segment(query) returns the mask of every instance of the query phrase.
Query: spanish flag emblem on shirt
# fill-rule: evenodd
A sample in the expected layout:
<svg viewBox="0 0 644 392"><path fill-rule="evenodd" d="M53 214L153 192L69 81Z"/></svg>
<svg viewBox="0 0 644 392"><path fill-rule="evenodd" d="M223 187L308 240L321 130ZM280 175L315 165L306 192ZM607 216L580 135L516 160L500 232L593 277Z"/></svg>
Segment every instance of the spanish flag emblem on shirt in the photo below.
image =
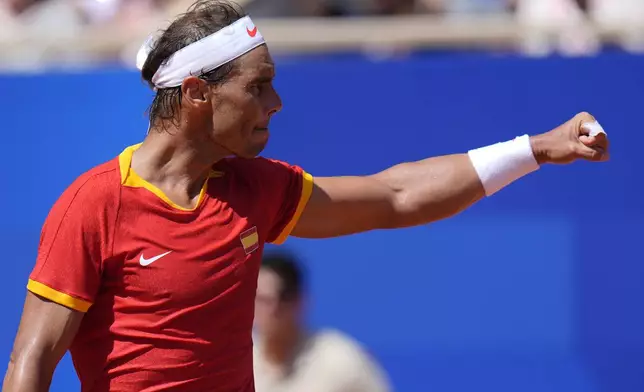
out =
<svg viewBox="0 0 644 392"><path fill-rule="evenodd" d="M258 249L259 245L259 238L256 226L252 227L252 228L245 231L241 233L240 237L241 243L247 255Z"/></svg>

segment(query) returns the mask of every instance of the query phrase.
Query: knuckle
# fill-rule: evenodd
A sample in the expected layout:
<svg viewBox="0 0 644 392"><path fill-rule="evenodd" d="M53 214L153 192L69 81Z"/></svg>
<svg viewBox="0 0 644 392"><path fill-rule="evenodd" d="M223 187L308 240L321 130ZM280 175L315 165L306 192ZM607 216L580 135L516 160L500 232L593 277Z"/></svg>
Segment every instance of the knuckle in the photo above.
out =
<svg viewBox="0 0 644 392"><path fill-rule="evenodd" d="M577 116L583 120L586 120L595 121L595 117L593 115L586 111L581 111Z"/></svg>

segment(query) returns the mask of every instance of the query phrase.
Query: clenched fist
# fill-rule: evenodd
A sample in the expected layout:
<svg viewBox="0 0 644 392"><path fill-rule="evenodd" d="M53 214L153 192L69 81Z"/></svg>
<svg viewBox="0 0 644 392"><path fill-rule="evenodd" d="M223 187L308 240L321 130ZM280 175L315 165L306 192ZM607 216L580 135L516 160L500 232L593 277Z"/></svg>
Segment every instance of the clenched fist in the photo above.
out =
<svg viewBox="0 0 644 392"><path fill-rule="evenodd" d="M536 159L539 164L548 163L567 164L580 159L592 161L606 161L609 157L609 142L606 133L601 131L601 128L593 116L584 112L577 115L569 121L550 131L530 138L531 145Z"/></svg>

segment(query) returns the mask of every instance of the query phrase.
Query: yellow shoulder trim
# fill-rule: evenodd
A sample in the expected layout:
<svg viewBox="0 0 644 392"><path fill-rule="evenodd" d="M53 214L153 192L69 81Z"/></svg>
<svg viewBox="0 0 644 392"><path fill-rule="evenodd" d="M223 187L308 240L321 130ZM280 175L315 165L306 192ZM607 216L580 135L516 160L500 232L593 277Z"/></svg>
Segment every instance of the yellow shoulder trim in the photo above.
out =
<svg viewBox="0 0 644 392"><path fill-rule="evenodd" d="M282 231L278 237L271 243L278 245L284 243L292 231L295 227L309 200L312 193L313 187L313 177L308 173L304 172L303 175L302 189L299 201L296 209L290 221Z"/></svg>
<svg viewBox="0 0 644 392"><path fill-rule="evenodd" d="M53 289L39 282L29 279L27 289L33 293L69 308L82 312L87 312L92 303L71 296Z"/></svg>

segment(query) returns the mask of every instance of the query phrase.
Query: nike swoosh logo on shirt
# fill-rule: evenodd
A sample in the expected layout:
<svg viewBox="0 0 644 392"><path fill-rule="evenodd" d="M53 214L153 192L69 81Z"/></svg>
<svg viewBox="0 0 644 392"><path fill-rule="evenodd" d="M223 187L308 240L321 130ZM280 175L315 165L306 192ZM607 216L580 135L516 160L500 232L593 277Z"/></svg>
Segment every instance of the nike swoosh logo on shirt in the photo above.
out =
<svg viewBox="0 0 644 392"><path fill-rule="evenodd" d="M143 266L147 266L153 263L163 257L172 252L170 251L164 253L151 258L147 259L141 254L139 261L140 265Z"/></svg>

